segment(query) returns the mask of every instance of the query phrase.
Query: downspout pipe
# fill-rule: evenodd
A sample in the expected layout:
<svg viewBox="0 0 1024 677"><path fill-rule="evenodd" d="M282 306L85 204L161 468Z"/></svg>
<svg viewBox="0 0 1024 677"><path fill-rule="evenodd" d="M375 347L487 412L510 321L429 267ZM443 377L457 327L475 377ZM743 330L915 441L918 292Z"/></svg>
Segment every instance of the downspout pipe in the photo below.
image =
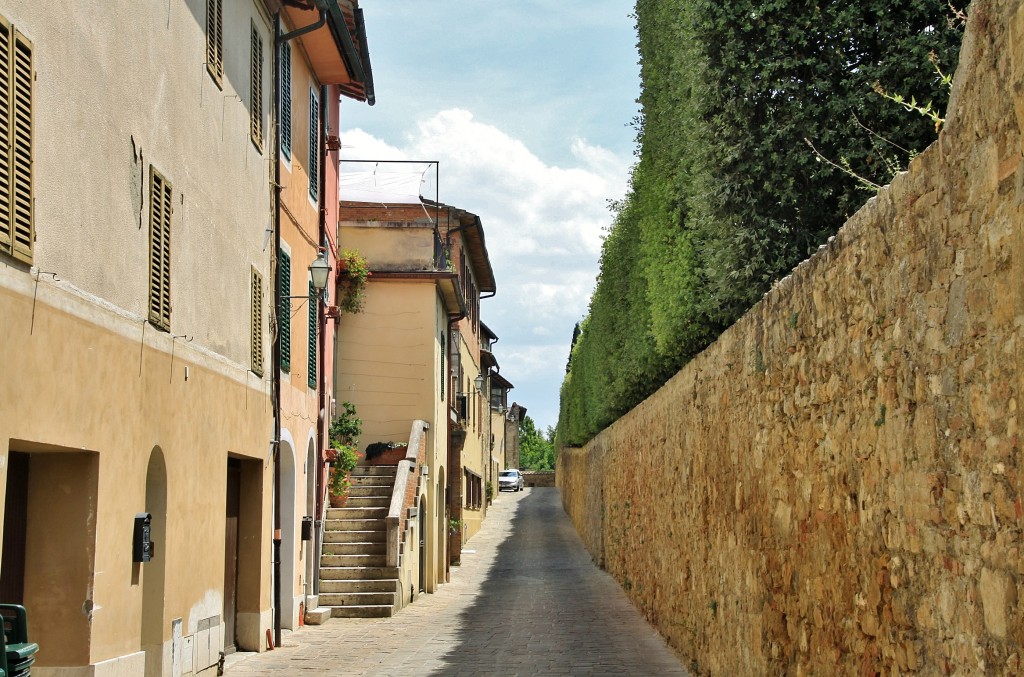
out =
<svg viewBox="0 0 1024 677"><path fill-rule="evenodd" d="M274 524L272 556L273 580L274 630L274 646L280 646L282 638L281 599L281 546L282 542L281 521L281 478L280 455L281 424L280 371L280 334L277 329L282 306L280 279L272 279L273 288L275 329L272 339L271 380L273 418L274 422L273 439ZM273 145L274 185L274 210L273 214L274 248L272 254L273 268L279 278L278 260L281 243L280 233L281 205L280 163L279 159L281 131L280 127L281 81L280 48L275 48L273 57L274 71L273 102L272 111L275 129ZM274 15L275 47L282 43L280 12Z"/></svg>

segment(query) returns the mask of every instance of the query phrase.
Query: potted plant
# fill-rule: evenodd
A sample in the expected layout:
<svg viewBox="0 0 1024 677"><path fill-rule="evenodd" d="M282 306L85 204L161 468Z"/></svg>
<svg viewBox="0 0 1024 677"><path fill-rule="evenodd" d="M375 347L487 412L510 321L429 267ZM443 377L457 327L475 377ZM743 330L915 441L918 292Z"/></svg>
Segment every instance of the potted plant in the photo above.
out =
<svg viewBox="0 0 1024 677"><path fill-rule="evenodd" d="M328 486L329 499L331 507L336 508L344 507L347 501L351 487L350 475L358 463L358 457L354 448L342 444L340 448L331 448L328 453L328 459L331 463Z"/></svg>
<svg viewBox="0 0 1024 677"><path fill-rule="evenodd" d="M337 277L339 289L338 307L343 311L350 313L358 313L362 310L364 301L363 294L368 279L371 275L367 259L354 249L346 249L339 252Z"/></svg>
<svg viewBox="0 0 1024 677"><path fill-rule="evenodd" d="M358 437L361 433L361 419L357 418L354 405L347 401L342 404L342 412L332 421L328 431L329 440L331 448L326 452L325 458L331 465L328 484L329 499L332 507L343 507L347 499L351 486L350 475L359 462L357 451Z"/></svg>
<svg viewBox="0 0 1024 677"><path fill-rule="evenodd" d="M455 535L461 532L464 522L458 519L449 519L449 530L451 535Z"/></svg>
<svg viewBox="0 0 1024 677"><path fill-rule="evenodd" d="M365 455L368 465L396 465L402 460L406 458L407 452L407 444L387 441L389 442L374 442L367 446Z"/></svg>

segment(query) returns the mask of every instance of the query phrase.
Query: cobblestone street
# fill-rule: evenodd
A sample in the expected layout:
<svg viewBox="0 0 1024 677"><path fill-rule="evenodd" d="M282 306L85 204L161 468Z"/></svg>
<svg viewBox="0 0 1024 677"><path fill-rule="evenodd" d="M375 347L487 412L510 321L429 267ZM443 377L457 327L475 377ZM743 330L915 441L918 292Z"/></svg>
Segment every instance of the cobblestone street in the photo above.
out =
<svg viewBox="0 0 1024 677"><path fill-rule="evenodd" d="M461 567L452 567L451 582L388 619L333 619L321 627L310 626L284 636L284 646L262 654L237 654L228 658L226 674L232 677L271 675L331 675L393 677L429 675L461 676L480 675L562 676L567 675L688 675L663 640L652 630L611 577L594 566L563 511L557 488L535 488L516 493L503 493L496 499L480 532L464 546Z"/></svg>

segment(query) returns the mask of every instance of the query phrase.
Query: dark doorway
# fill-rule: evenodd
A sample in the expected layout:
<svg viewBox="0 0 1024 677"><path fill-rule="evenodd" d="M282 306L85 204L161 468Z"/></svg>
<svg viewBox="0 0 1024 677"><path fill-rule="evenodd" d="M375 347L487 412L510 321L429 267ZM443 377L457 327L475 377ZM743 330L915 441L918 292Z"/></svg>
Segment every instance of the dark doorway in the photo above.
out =
<svg viewBox="0 0 1024 677"><path fill-rule="evenodd" d="M236 648L236 627L238 572L239 527L241 487L241 462L237 459L228 459L227 472L226 503L225 560L224 599L224 614L225 632L224 641L225 653L233 653Z"/></svg>
<svg viewBox="0 0 1024 677"><path fill-rule="evenodd" d="M427 565L427 552L426 548L427 528L426 501L422 496L420 500L418 515L419 519L418 527L419 537L419 592L426 592Z"/></svg>
<svg viewBox="0 0 1024 677"><path fill-rule="evenodd" d="M0 561L0 600L9 603L24 604L25 559L29 489L29 453L10 452L8 456L8 464L4 523L2 561Z"/></svg>

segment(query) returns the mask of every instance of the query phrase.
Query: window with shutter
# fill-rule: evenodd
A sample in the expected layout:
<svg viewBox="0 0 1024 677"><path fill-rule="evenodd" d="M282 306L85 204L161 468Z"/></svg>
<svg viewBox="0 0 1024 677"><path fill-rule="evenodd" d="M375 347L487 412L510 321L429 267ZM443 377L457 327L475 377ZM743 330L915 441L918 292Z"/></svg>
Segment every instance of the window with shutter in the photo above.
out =
<svg viewBox="0 0 1024 677"><path fill-rule="evenodd" d="M281 301L278 323L280 358L280 369L284 372L289 372L291 351L290 340L290 289L290 257L282 249L279 253L279 294Z"/></svg>
<svg viewBox="0 0 1024 677"><path fill-rule="evenodd" d="M222 87L224 73L223 50L223 0L207 0L207 69L217 84Z"/></svg>
<svg viewBox="0 0 1024 677"><path fill-rule="evenodd" d="M317 388L318 349L318 328L317 317L318 303L316 290L310 280L309 285L308 357L307 374L307 380L309 388Z"/></svg>
<svg viewBox="0 0 1024 677"><path fill-rule="evenodd" d="M0 16L0 251L28 263L32 262L34 237L33 160L33 59L32 44L8 22Z"/></svg>
<svg viewBox="0 0 1024 677"><path fill-rule="evenodd" d="M264 356L263 349L263 281L262 276L256 268L251 267L251 326L250 330L251 340L251 371L259 376L263 376L263 360Z"/></svg>
<svg viewBox="0 0 1024 677"><path fill-rule="evenodd" d="M291 52L290 43L286 42L281 44L280 60L281 64L281 105L280 120L281 150L284 157L289 160L291 159L291 151L292 137L291 133L292 119L291 61Z"/></svg>
<svg viewBox="0 0 1024 677"><path fill-rule="evenodd" d="M318 201L319 195L320 143L320 135L319 102L315 90L311 87L310 92L309 135L309 165L308 169L309 181L309 196L314 202Z"/></svg>
<svg viewBox="0 0 1024 677"><path fill-rule="evenodd" d="M262 73L263 61L263 40L254 22L251 27L251 62L250 73L251 85L250 120L250 133L252 141L262 153L263 147L263 79Z"/></svg>
<svg viewBox="0 0 1024 677"><path fill-rule="evenodd" d="M151 323L166 331L170 331L171 301L170 291L171 273L171 249L172 185L151 164L150 169L150 189L149 194L150 206L149 311L148 318Z"/></svg>

